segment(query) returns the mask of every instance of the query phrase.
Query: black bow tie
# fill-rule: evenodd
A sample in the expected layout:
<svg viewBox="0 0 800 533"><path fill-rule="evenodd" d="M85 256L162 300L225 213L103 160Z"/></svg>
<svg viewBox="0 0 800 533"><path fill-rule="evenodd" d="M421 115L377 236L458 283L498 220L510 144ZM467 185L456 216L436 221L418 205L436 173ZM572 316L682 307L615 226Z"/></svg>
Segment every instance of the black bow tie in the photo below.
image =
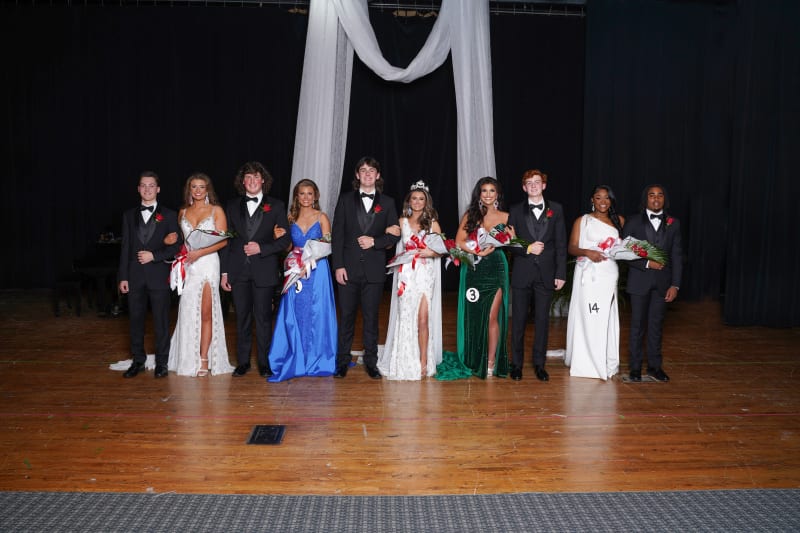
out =
<svg viewBox="0 0 800 533"><path fill-rule="evenodd" d="M246 199L246 201L251 202L249 201L258 202L258 198L256 197L251 197L247 196Z"/></svg>
<svg viewBox="0 0 800 533"><path fill-rule="evenodd" d="M658 219L663 220L664 216L664 214L662 213L658 214L652 213L649 215L651 220L654 219Z"/></svg>
<svg viewBox="0 0 800 533"><path fill-rule="evenodd" d="M543 203L541 204L529 204L530 206L531 211L533 211L535 209L543 209L544 205Z"/></svg>
<svg viewBox="0 0 800 533"><path fill-rule="evenodd" d="M154 206L152 205L148 206L142 205L140 207L140 211L146 211L153 212L154 210Z"/></svg>
<svg viewBox="0 0 800 533"><path fill-rule="evenodd" d="M372 199L374 199L375 194L373 193L369 193L361 192L361 198L365 198L366 197Z"/></svg>

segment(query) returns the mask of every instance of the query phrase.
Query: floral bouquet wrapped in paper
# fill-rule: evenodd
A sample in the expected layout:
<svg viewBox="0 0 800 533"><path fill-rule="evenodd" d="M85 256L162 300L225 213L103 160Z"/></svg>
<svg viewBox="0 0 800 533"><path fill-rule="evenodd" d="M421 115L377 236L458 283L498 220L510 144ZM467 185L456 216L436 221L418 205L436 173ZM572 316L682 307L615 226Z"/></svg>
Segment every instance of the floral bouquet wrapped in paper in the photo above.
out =
<svg viewBox="0 0 800 533"><path fill-rule="evenodd" d="M387 265L388 272L402 271L404 265L411 264L412 270L415 266L417 261L424 258L420 258L420 251L424 249L430 248L437 253L443 253L438 250L433 248L436 244L431 236L436 234L425 234L422 238L414 233L406 243L404 249L399 253L390 259Z"/></svg>
<svg viewBox="0 0 800 533"><path fill-rule="evenodd" d="M309 239L302 248L296 247L288 254L284 262L284 271L285 279L282 294L286 293L290 288L300 283L300 279L309 277L311 270L316 269L317 265L317 261L331 254L331 245L329 239Z"/></svg>
<svg viewBox="0 0 800 533"><path fill-rule="evenodd" d="M186 277L186 270L187 252L190 250L197 250L211 246L223 240L234 237L236 233L216 230L194 229L188 235L171 265L170 276L170 288L177 291L178 296L182 294Z"/></svg>
<svg viewBox="0 0 800 533"><path fill-rule="evenodd" d="M440 256L447 257L445 267L446 268L452 263L459 267L462 261L472 267L473 263L472 255L460 249L456 244L454 239L447 239L445 233L427 233L422 240L417 236L413 236L406 244L404 250L389 260L387 264L387 269L391 272L400 269L403 265L411 263L414 269L420 250L426 248L430 249Z"/></svg>
<svg viewBox="0 0 800 533"><path fill-rule="evenodd" d="M490 246L497 248L509 246L518 246L527 248L530 243L523 239L516 237L512 237L506 230L506 224L499 224L488 231L481 226L469 234L466 245L474 255L471 266L473 267L483 258L477 255L480 251Z"/></svg>
<svg viewBox="0 0 800 533"><path fill-rule="evenodd" d="M495 247L495 248L507 246L518 246L526 248L530 243L525 240L518 237L512 237L506 230L507 226L504 224L499 224L487 232L484 232L478 239L481 248L485 248L490 245Z"/></svg>
<svg viewBox="0 0 800 533"><path fill-rule="evenodd" d="M446 269L451 263L458 267L462 262L470 267L474 269L473 255L464 251L459 247L457 245L454 239L445 239L443 234L442 237L444 246L448 255L445 266Z"/></svg>
<svg viewBox="0 0 800 533"><path fill-rule="evenodd" d="M623 239L610 237L604 241L598 244L598 248L606 255L615 260L627 260L646 259L655 261L662 264L667 264L667 257L664 251L644 240L640 240L629 236Z"/></svg>

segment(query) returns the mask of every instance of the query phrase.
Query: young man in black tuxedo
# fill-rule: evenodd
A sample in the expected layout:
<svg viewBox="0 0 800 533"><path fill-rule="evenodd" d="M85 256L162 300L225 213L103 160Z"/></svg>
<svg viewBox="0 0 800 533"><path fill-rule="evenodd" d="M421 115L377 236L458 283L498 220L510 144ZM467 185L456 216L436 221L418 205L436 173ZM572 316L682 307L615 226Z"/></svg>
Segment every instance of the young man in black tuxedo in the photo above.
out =
<svg viewBox="0 0 800 533"><path fill-rule="evenodd" d="M352 356L350 352L352 346L356 316L359 304L361 305L363 324L364 361L367 373L373 379L381 379L377 366L378 314L386 273L386 249L395 245L399 237L386 233L386 228L399 224L394 199L381 194L383 183L380 172L380 164L372 157L363 157L356 165L353 185L354 191L341 194L335 209L332 231L332 265L338 285L339 307L339 320L336 377L345 378Z"/></svg>
<svg viewBox="0 0 800 533"><path fill-rule="evenodd" d="M522 187L527 195L527 200L514 206L509 211L508 223L514 228L517 236L531 243L527 248L515 247L509 248L514 257L511 282L512 300L512 367L510 375L515 380L521 380L524 360L524 338L531 298L533 297L535 310L535 331L533 349L533 361L536 377L542 381L549 381L549 376L545 368L549 326L549 316L554 290L560 290L564 285L566 278L567 239L562 205L544 198L543 193L547 186L547 175L537 169L525 171L522 178Z"/></svg>
<svg viewBox="0 0 800 533"><path fill-rule="evenodd" d="M252 326L255 318L258 373L264 378L272 374L267 360L272 336L273 294L282 277L282 269L279 260L280 254L286 250L291 238L289 233L285 206L283 202L267 195L272 183L272 177L260 162L248 162L241 167L235 179L235 186L241 196L230 201L226 207L228 230L236 234L221 252L221 288L232 292L237 324L237 365L233 373L234 377L244 376L250 369L252 345ZM283 228L285 232L280 238L274 239L275 227Z"/></svg>
<svg viewBox="0 0 800 533"><path fill-rule="evenodd" d="M632 314L629 347L630 352L629 367L631 381L641 381L641 372L643 361L643 335L647 329L647 341L648 375L659 381L670 381L662 366L662 328L667 304L677 298L682 272L682 247L679 221L667 213L669 206L668 196L663 186L655 184L644 188L641 203L642 213L628 217L622 232L622 237L630 236L647 241L664 251L667 255L667 265L645 259L630 261L627 282L627 291L630 296Z"/></svg>
<svg viewBox="0 0 800 533"><path fill-rule="evenodd" d="M159 378L168 376L167 370L170 342L169 329L170 293L169 279L170 263L181 246L181 238L173 245L164 245L164 237L173 232L178 233L177 213L158 204L157 196L160 191L158 176L153 172L147 171L140 174L138 187L140 205L123 213L122 242L118 275L120 292L128 295L128 305L130 321L130 338L133 363L122 376L130 379L144 370L146 359L144 344L144 331L148 298L152 309L156 344L155 354L156 358L155 377Z"/></svg>

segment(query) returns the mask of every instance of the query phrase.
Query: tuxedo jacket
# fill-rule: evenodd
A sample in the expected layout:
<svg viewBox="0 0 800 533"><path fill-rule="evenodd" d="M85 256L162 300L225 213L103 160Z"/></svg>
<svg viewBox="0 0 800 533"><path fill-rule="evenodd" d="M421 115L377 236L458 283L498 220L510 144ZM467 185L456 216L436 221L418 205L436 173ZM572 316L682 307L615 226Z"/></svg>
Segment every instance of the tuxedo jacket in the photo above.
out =
<svg viewBox="0 0 800 533"><path fill-rule="evenodd" d="M514 227L517 236L529 242L540 241L544 243L544 250L540 255L527 254L525 248L516 246L508 248L514 257L511 283L512 287L528 287L532 281L539 279L539 273L544 284L549 287L554 287L554 279L566 280L567 239L563 209L560 203L544 199L544 210L538 220L530 211L527 200L512 207L509 212L508 224Z"/></svg>
<svg viewBox="0 0 800 533"><path fill-rule="evenodd" d="M278 199L264 195L251 218L244 195L227 202L226 211L228 230L236 234L220 252L222 274L227 272L229 284L233 284L244 275L249 264L249 274L257 286L264 287L278 284L282 276L282 268L278 261L281 253L286 250L291 240L284 203ZM260 244L260 254L249 256L244 254L244 245L251 241ZM286 229L286 234L278 239L274 239L274 225Z"/></svg>
<svg viewBox="0 0 800 533"><path fill-rule="evenodd" d="M128 280L130 290L143 289L162 289L169 290L169 278L170 264L179 250L182 242L175 211L164 207L159 202L154 212L150 217L147 224L144 223L139 206L129 210L123 214L122 229L122 242L118 275L119 281ZM140 250L153 252L154 261L143 265L139 263L137 254ZM175 231L179 236L177 244L165 245L163 241L166 235Z"/></svg>
<svg viewBox="0 0 800 533"><path fill-rule="evenodd" d="M394 200L376 190L372 206L369 212L365 211L359 192L355 191L344 193L340 196L335 210L332 231L332 251L331 264L334 269L345 268L350 278L358 271L363 271L368 282L373 283L384 282L386 274L386 249L395 245L400 237L384 233L387 227L398 224L398 220ZM362 235L371 236L375 241L374 247L363 251L356 240Z"/></svg>
<svg viewBox="0 0 800 533"><path fill-rule="evenodd" d="M663 270L646 269L646 259L628 261L629 267L627 282L627 292L631 294L645 295L655 286L662 295L671 286L679 287L681 282L682 268L682 249L680 225L677 219L666 214L657 232L650 221L646 212L630 216L627 220L622 231L622 237L631 236L638 239L646 240L666 253L668 261Z"/></svg>

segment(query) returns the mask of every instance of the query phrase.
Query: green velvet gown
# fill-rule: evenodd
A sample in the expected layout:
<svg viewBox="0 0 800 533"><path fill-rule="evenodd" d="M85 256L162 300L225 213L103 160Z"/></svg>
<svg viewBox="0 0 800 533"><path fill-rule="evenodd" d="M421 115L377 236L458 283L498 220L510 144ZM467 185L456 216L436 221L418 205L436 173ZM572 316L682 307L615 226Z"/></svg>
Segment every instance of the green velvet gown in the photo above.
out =
<svg viewBox="0 0 800 533"><path fill-rule="evenodd" d="M502 302L498 318L500 332L495 357L495 376L504 377L508 375L509 363L507 345L508 303L509 284L508 277L508 264L503 250L498 249L478 262L474 270L466 264L461 264L457 326L457 354L445 352L442 364L437 367L437 379L446 380L465 378L471 374L484 379L487 375L487 363L488 321L493 300L498 289L502 290Z"/></svg>

